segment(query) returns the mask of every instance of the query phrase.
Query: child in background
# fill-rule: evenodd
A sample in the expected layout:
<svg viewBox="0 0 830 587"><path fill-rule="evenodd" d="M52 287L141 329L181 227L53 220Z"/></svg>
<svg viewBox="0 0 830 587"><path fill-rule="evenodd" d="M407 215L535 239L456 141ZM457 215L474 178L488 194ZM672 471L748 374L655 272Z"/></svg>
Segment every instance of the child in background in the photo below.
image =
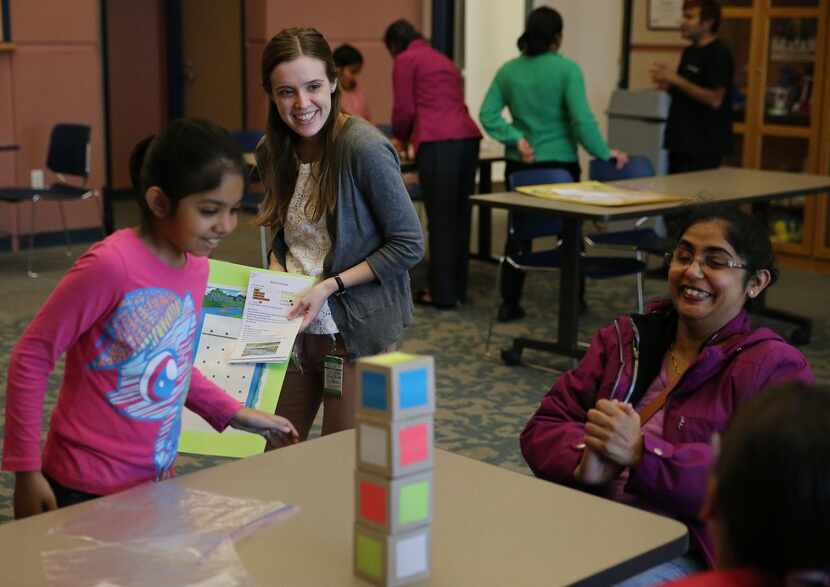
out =
<svg viewBox="0 0 830 587"><path fill-rule="evenodd" d="M83 254L52 293L13 349L8 375L3 469L16 472L14 508L16 519L117 492L149 480L169 478L177 452L182 410L184 404L220 431L228 426L261 434L296 439L296 431L286 419L243 407L192 366L197 321L208 278L208 255L235 227L244 185L244 168L240 151L227 132L205 121L180 120L173 123L157 137L145 139L135 148L129 164L143 214L141 227L119 230ZM62 353L66 352L65 372L41 459L40 440L43 401L48 377Z"/></svg>
<svg viewBox="0 0 830 587"><path fill-rule="evenodd" d="M338 80L341 90L341 108L343 112L358 116L371 123L371 116L367 100L362 90L358 85L357 80L363 66L363 57L359 50L348 44L343 44L333 51L333 57L336 67Z"/></svg>
<svg viewBox="0 0 830 587"><path fill-rule="evenodd" d="M702 514L715 541L717 559L716 570L690 577L670 584L675 587L719 586L766 587L826 586L830 584L830 445L830 390L793 385L761 393L739 410L723 437L721 450L711 473L707 498Z"/></svg>

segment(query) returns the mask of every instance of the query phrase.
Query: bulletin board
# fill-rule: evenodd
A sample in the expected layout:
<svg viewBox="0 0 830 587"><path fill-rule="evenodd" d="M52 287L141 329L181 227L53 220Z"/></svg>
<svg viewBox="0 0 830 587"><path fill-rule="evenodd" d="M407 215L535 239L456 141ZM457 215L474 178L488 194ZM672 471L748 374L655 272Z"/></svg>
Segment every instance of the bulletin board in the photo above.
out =
<svg viewBox="0 0 830 587"><path fill-rule="evenodd" d="M647 0L648 4L647 17L647 21L648 29L655 30L679 30L682 20L683 8L683 0Z"/></svg>

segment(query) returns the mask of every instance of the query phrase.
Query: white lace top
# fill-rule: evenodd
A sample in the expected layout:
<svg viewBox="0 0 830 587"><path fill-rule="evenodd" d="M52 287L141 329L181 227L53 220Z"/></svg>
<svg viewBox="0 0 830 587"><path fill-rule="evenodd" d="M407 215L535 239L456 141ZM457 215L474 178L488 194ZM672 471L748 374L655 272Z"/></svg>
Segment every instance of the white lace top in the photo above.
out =
<svg viewBox="0 0 830 587"><path fill-rule="evenodd" d="M319 185L313 176L318 172L317 165L309 163L301 163L294 192L288 208L286 222L284 228L284 235L288 250L286 254L286 271L317 277L322 273L325 258L331 248L331 242L327 228L326 218L324 214L317 223L313 223L306 215L306 204L313 191L318 189ZM329 305L326 300L315 318L305 331L314 334L334 334L339 331L333 319Z"/></svg>

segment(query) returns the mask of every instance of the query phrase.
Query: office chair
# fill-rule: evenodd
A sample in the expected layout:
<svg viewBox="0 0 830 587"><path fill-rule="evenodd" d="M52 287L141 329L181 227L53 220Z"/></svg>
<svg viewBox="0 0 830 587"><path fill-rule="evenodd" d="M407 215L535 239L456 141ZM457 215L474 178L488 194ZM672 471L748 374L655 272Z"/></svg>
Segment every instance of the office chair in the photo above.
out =
<svg viewBox="0 0 830 587"><path fill-rule="evenodd" d="M248 179L249 189L251 183L258 183L260 179L255 163L253 163L257 145L264 135L263 131L253 130L243 130L230 133L233 139L237 142L244 154ZM257 212L264 196L262 192L246 190L241 203L242 208L250 212Z"/></svg>
<svg viewBox="0 0 830 587"><path fill-rule="evenodd" d="M560 218L547 214L511 211L508 216L508 234L512 239L529 241L533 239L548 236L558 236L562 230L562 222ZM593 279L603 279L633 274L641 274L647 266L640 260L615 257L597 257L582 255L581 260L581 274L585 277ZM561 268L561 254L557 245L552 249L530 252L514 255L506 255L500 259L499 276L501 276L501 265L506 262L519 271L553 271ZM515 172L508 177L508 188L513 190L520 186L572 182L572 178L568 172L561 169L532 169ZM512 349L502 350L501 355L504 362L509 365L520 364ZM485 354L489 353L489 345L492 333L493 318L491 314L485 348ZM638 289L638 309L643 307L642 292ZM499 283L496 296L501 296Z"/></svg>
<svg viewBox="0 0 830 587"><path fill-rule="evenodd" d="M89 125L60 123L53 127L50 137L46 166L57 177L57 181L46 188L12 187L0 188L0 201L17 205L17 225L21 227L20 216L21 204L31 202L31 221L27 262L27 272L29 276L36 279L37 275L32 268L32 255L36 233L35 226L37 204L41 201L54 201L58 203L66 243L67 255L71 256L71 244L64 205L67 201L87 199L96 195L96 190L91 190L87 187L90 165L90 143L91 129ZM65 176L73 176L80 179L81 185L72 185ZM99 216L103 215L100 197L97 201ZM103 226L101 226L102 237L104 235Z"/></svg>
<svg viewBox="0 0 830 587"><path fill-rule="evenodd" d="M636 259L645 262L648 254L662 256L667 247L667 240L660 237L654 229L646 227L626 230L597 233L586 235L585 240L588 246L600 245L609 247L633 250ZM589 174L591 180L606 182L655 176L654 168L647 157L633 154L623 168L617 169L614 163L606 160L594 159L590 162ZM637 273L637 284L638 292L642 292L644 285L642 273ZM643 217L636 222L635 226L642 224L648 217ZM641 313L643 308L638 308Z"/></svg>

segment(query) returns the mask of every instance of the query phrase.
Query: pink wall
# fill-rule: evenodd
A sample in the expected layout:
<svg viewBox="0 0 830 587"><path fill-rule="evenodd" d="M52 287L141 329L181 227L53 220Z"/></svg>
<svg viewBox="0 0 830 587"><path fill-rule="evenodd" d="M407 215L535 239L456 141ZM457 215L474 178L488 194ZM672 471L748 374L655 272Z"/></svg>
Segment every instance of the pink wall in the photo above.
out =
<svg viewBox="0 0 830 587"><path fill-rule="evenodd" d="M418 27L422 21L422 0L387 0L381 3L374 0L352 0L348 2L331 2L327 0L306 0L301 3L289 3L282 0L247 0L246 8L248 19L246 44L248 65L247 79L248 87L248 126L254 128L264 128L267 111L267 100L261 87L259 66L262 50L267 40L284 28L295 26L312 26L321 31L326 37L333 49L343 43L352 44L364 54L364 66L360 80L368 100L375 123L388 122L391 116L392 98L391 76L392 61L381 39L388 25L398 18L406 18Z"/></svg>
<svg viewBox="0 0 830 587"><path fill-rule="evenodd" d="M162 0L108 0L107 8L109 89L110 93L110 141L112 173L111 186L116 189L130 188L129 157L135 144L147 135L159 132L166 120L166 73L163 11Z"/></svg>
<svg viewBox="0 0 830 587"><path fill-rule="evenodd" d="M94 0L10 0L12 37L16 47L13 52L0 55L0 88L9 88L8 92L0 89L0 138L19 144L22 148L13 154L4 156L5 163L0 165L0 180L4 184L28 184L30 169L44 168L49 137L53 125L58 122L88 123L92 128L92 158L89 185L98 188L104 184L103 106L102 97L98 1ZM97 203L93 200L67 205L70 228L97 226L100 222ZM60 223L57 205L49 203L38 206L39 214L36 222L38 231L59 231ZM0 209L0 230L30 232L29 211L24 209L22 227L16 227L13 206L3 205Z"/></svg>

